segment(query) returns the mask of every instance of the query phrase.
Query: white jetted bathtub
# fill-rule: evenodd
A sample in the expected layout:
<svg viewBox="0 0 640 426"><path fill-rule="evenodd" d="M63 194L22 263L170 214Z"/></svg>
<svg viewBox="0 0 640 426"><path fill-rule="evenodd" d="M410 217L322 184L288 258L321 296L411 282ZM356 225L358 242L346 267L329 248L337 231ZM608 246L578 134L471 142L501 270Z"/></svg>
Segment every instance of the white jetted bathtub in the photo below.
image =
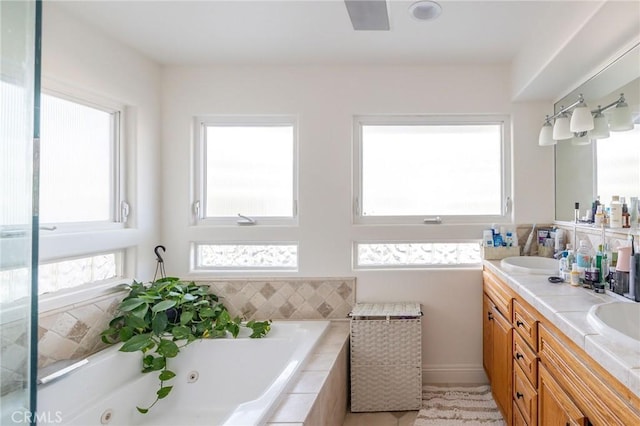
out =
<svg viewBox="0 0 640 426"><path fill-rule="evenodd" d="M267 337L259 339L244 337L197 341L182 349L178 357L169 360L168 368L176 373L176 377L164 384L173 386L171 394L158 402L147 414L137 413L136 406L146 407L153 401L159 385L158 372L141 374L142 361L140 352L128 353L119 352L120 343L88 358L88 363L38 388L38 413L56 419L58 424L87 426L92 425L214 425L243 426L264 424L274 412L282 396L329 325L329 321L274 321Z"/></svg>

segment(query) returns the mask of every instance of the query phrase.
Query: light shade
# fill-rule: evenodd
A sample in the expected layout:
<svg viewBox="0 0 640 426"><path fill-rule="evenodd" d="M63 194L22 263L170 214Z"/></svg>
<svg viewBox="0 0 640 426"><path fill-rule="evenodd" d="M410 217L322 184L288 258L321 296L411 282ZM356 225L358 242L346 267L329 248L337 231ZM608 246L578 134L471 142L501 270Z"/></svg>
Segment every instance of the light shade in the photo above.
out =
<svg viewBox="0 0 640 426"><path fill-rule="evenodd" d="M617 104L615 108L611 110L611 113L609 122L610 130L613 131L623 131L632 130L634 127L633 119L632 118L630 109L625 101L623 100Z"/></svg>
<svg viewBox="0 0 640 426"><path fill-rule="evenodd" d="M588 132L583 132L578 135L577 133L572 139L571 142L572 145L587 145L591 143Z"/></svg>
<svg viewBox="0 0 640 426"><path fill-rule="evenodd" d="M609 128L609 124L606 116L602 112L598 111L594 117L594 127L589 133L589 137L592 139L607 139L610 135Z"/></svg>
<svg viewBox="0 0 640 426"><path fill-rule="evenodd" d="M563 140L572 138L573 134L570 129L570 123L569 118L566 114L562 114L557 118L553 127L553 140Z"/></svg>
<svg viewBox="0 0 640 426"><path fill-rule="evenodd" d="M556 144L556 140L553 139L553 127L549 121L545 121L545 122L540 131L539 138L539 146L548 146Z"/></svg>
<svg viewBox="0 0 640 426"><path fill-rule="evenodd" d="M585 103L582 102L573 110L570 122L570 128L571 132L577 133L591 130L594 126L594 121L590 111Z"/></svg>

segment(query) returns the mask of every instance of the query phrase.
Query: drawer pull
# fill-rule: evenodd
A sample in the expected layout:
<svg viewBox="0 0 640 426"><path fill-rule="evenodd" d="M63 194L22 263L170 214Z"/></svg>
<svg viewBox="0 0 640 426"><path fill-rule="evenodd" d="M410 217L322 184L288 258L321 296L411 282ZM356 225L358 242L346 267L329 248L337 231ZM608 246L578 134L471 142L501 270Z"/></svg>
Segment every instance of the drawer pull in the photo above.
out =
<svg viewBox="0 0 640 426"><path fill-rule="evenodd" d="M524 396L522 393L518 392L517 391L516 396L518 399L525 397Z"/></svg>
<svg viewBox="0 0 640 426"><path fill-rule="evenodd" d="M517 319L516 324L519 328L520 327L524 326L524 323L522 321L518 320Z"/></svg>
<svg viewBox="0 0 640 426"><path fill-rule="evenodd" d="M493 320L493 316L491 312L487 312L487 316L488 320Z"/></svg>
<svg viewBox="0 0 640 426"><path fill-rule="evenodd" d="M516 359L522 359L524 358L522 354L518 353L516 353Z"/></svg>

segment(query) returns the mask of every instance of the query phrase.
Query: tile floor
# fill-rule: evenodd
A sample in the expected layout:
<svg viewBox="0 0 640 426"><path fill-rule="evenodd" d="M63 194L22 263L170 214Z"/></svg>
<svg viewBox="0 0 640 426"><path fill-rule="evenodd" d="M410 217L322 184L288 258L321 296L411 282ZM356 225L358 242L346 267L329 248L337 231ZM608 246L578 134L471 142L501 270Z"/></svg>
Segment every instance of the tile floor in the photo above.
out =
<svg viewBox="0 0 640 426"><path fill-rule="evenodd" d="M412 426L419 411L378 412L372 413L353 413L348 410L343 426Z"/></svg>

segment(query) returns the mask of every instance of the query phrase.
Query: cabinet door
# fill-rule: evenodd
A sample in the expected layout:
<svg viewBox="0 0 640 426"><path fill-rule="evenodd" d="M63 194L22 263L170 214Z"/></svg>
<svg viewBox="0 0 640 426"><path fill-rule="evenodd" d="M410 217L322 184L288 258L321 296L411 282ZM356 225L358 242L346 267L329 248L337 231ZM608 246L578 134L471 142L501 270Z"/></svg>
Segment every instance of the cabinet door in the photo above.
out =
<svg viewBox="0 0 640 426"><path fill-rule="evenodd" d="M543 365L539 365L538 409L539 425L550 426L572 426L576 425L583 426L587 425L586 418L560 386L553 378Z"/></svg>
<svg viewBox="0 0 640 426"><path fill-rule="evenodd" d="M505 419L511 419L512 395L512 343L512 329L511 322L506 320L494 306L492 310L493 317L492 321L492 363L491 367L492 381L491 381L493 396Z"/></svg>
<svg viewBox="0 0 640 426"><path fill-rule="evenodd" d="M493 344L492 333L492 319L493 315L492 308L493 304L487 295L483 293L483 321L482 319L483 327L483 366L488 378L491 383L492 379L492 372L491 372Z"/></svg>

